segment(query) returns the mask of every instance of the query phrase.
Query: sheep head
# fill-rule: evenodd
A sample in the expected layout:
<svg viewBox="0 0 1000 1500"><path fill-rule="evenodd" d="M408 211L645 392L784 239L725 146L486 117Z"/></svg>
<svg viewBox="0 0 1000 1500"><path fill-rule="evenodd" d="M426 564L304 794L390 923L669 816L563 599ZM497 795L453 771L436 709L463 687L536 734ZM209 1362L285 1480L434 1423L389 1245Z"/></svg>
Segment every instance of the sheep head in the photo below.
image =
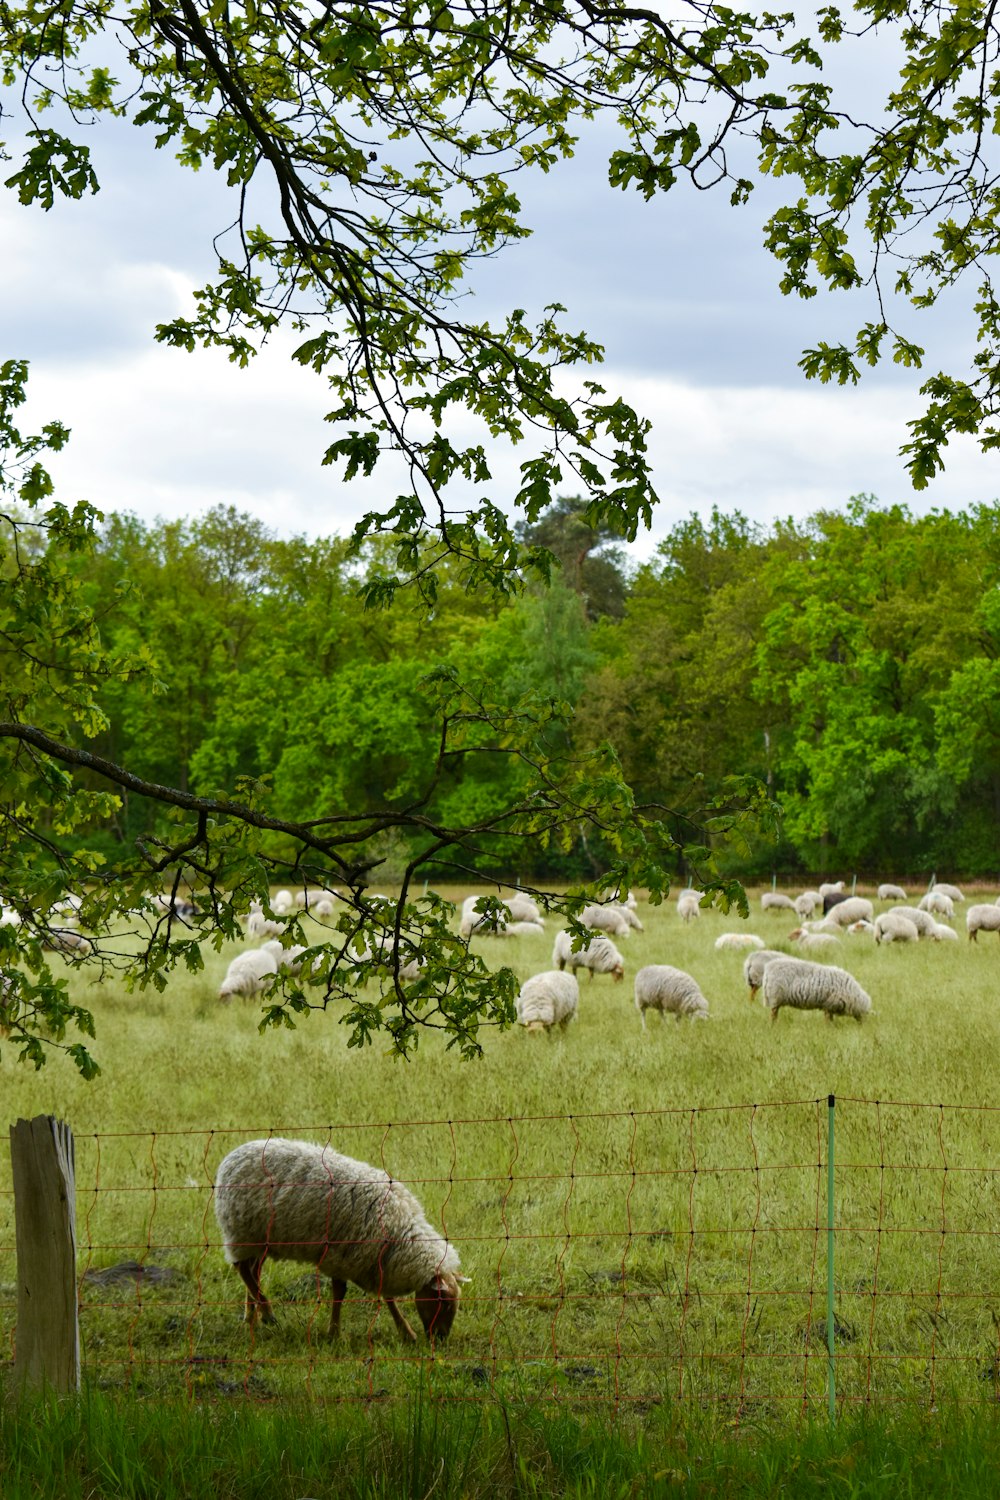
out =
<svg viewBox="0 0 1000 1500"><path fill-rule="evenodd" d="M458 1277L452 1273L439 1272L423 1287L416 1291L416 1305L418 1314L428 1337L437 1340L446 1340L453 1324L461 1293Z"/></svg>

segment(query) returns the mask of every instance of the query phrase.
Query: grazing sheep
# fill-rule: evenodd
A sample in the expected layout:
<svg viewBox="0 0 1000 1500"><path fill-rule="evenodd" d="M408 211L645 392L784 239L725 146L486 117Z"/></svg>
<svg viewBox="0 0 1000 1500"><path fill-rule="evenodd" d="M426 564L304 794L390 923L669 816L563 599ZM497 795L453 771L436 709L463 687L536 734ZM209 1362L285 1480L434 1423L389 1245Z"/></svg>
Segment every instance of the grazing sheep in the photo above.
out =
<svg viewBox="0 0 1000 1500"><path fill-rule="evenodd" d="M771 1012L772 1021L776 1021L778 1012L782 1007L822 1010L829 1021L836 1015L851 1015L860 1023L871 1010L871 999L847 970L835 966L818 964L794 958L775 959L765 967L761 989L763 1005Z"/></svg>
<svg viewBox="0 0 1000 1500"><path fill-rule="evenodd" d="M52 928L46 932L42 939L42 948L61 953L68 958L81 959L90 956L93 951L93 946L89 940L78 932L67 928Z"/></svg>
<svg viewBox="0 0 1000 1500"><path fill-rule="evenodd" d="M262 905L258 902L254 902L246 919L246 934L248 939L266 939L280 936L285 930L285 924L266 918L263 914Z"/></svg>
<svg viewBox="0 0 1000 1500"><path fill-rule="evenodd" d="M471 895L463 901L459 934L464 939L468 939L474 932L482 930L490 933L494 933L506 926L510 915L510 908L506 902L500 902L500 913L491 917L488 913L475 910L477 903L484 899L484 895Z"/></svg>
<svg viewBox="0 0 1000 1500"><path fill-rule="evenodd" d="M761 985L764 971L768 963L780 957L789 956L777 950L764 949L750 954L745 961L743 968L744 977L749 989L749 1000L753 1000Z"/></svg>
<svg viewBox="0 0 1000 1500"><path fill-rule="evenodd" d="M540 921L518 920L509 923L494 935L502 938L519 937L544 936L546 932L543 925Z"/></svg>
<svg viewBox="0 0 1000 1500"><path fill-rule="evenodd" d="M573 936L568 930L561 930L556 936L553 953L553 963L560 971L568 966L572 971L582 966L590 970L592 980L596 973L610 973L616 983L624 978L624 959L609 938L601 936L595 937L586 948L572 951Z"/></svg>
<svg viewBox="0 0 1000 1500"><path fill-rule="evenodd" d="M273 953L264 948L245 951L235 956L231 962L219 990L219 1001L227 1001L234 995L254 996L263 989L268 978L277 973L277 962Z"/></svg>
<svg viewBox="0 0 1000 1500"><path fill-rule="evenodd" d="M877 899L880 901L893 900L899 902L904 902L908 899L907 894L902 888L897 885L885 883L878 886L877 893Z"/></svg>
<svg viewBox="0 0 1000 1500"><path fill-rule="evenodd" d="M716 950L733 949L746 949L750 948L763 950L766 946L763 940L759 936L748 933L727 932L720 935L715 941L714 946Z"/></svg>
<svg viewBox="0 0 1000 1500"><path fill-rule="evenodd" d="M288 915L293 909L295 902L291 892L285 888L277 892L271 900L270 905L273 912L277 915Z"/></svg>
<svg viewBox="0 0 1000 1500"><path fill-rule="evenodd" d="M313 1143L272 1138L239 1145L221 1161L215 1180L214 1203L226 1260L235 1266L246 1286L245 1321L274 1322L273 1312L260 1286L260 1272L266 1257L307 1262L331 1279L332 1302L329 1338L337 1338L348 1281L384 1301L404 1341L415 1342L415 1333L395 1305L395 1299L416 1291L416 1308L428 1337L444 1340L451 1328L460 1298L459 1258L453 1246L428 1223L420 1203L408 1189L381 1170Z"/></svg>
<svg viewBox="0 0 1000 1500"><path fill-rule="evenodd" d="M812 917L817 908L821 908L823 899L818 891L808 890L799 895L794 902L794 908L798 916L804 920Z"/></svg>
<svg viewBox="0 0 1000 1500"><path fill-rule="evenodd" d="M505 904L510 912L512 918L517 921L541 924L543 920L542 913L536 902L524 892L516 891L505 899Z"/></svg>
<svg viewBox="0 0 1000 1500"><path fill-rule="evenodd" d="M677 914L685 923L700 917L700 899L698 895L689 893L681 897L677 903Z"/></svg>
<svg viewBox="0 0 1000 1500"><path fill-rule="evenodd" d="M820 897L825 900L827 896L844 893L844 881L841 880L834 883L821 883L818 889Z"/></svg>
<svg viewBox="0 0 1000 1500"><path fill-rule="evenodd" d="M22 919L17 910L12 907L5 907L0 903L0 926L5 926L7 925L16 927L21 925Z"/></svg>
<svg viewBox="0 0 1000 1500"><path fill-rule="evenodd" d="M815 930L802 926L788 935L788 941L793 942L805 952L813 952L820 951L840 942L840 938L832 933Z"/></svg>
<svg viewBox="0 0 1000 1500"><path fill-rule="evenodd" d="M830 913L834 907L854 898L843 892L828 892L823 897L823 910L824 914Z"/></svg>
<svg viewBox="0 0 1000 1500"><path fill-rule="evenodd" d="M547 1030L557 1024L564 1030L577 1013L579 989L575 975L552 970L532 976L524 983L515 1003L518 1021L532 1032Z"/></svg>
<svg viewBox="0 0 1000 1500"><path fill-rule="evenodd" d="M708 1020L708 1003L695 979L684 971L665 965L648 965L639 970L635 977L634 988L635 1004L641 1018L643 1029L646 1030L646 1011L651 1008L659 1010L664 1020L667 1013L673 1013L679 1023L685 1015L695 1019Z"/></svg>
<svg viewBox="0 0 1000 1500"><path fill-rule="evenodd" d="M963 903L966 899L961 889L951 884L941 882L934 885L934 890L948 897L954 902Z"/></svg>
<svg viewBox="0 0 1000 1500"><path fill-rule="evenodd" d="M785 910L796 911L795 902L788 896L775 891L765 891L761 897L761 906L763 910Z"/></svg>
<svg viewBox="0 0 1000 1500"><path fill-rule="evenodd" d="M862 918L851 923L846 930L849 934L856 935L867 935L874 932L874 926L872 921Z"/></svg>
<svg viewBox="0 0 1000 1500"><path fill-rule="evenodd" d="M896 910L880 914L874 924L875 943L914 942L918 941L920 934L916 925L907 917Z"/></svg>
<svg viewBox="0 0 1000 1500"><path fill-rule="evenodd" d="M829 910L829 916L832 922L842 928L848 927L853 923L860 920L872 922L874 917L874 910L873 903L866 898L854 897L846 897L838 900Z"/></svg>
<svg viewBox="0 0 1000 1500"><path fill-rule="evenodd" d="M579 921L585 926L593 930L604 932L613 937L627 938L631 936L632 925L624 915L622 908L614 906L588 905L580 914Z"/></svg>
<svg viewBox="0 0 1000 1500"><path fill-rule="evenodd" d="M934 918L928 913L917 908L906 906L898 906L890 909L890 914L894 913L899 914L909 919L916 927L921 938L926 937L933 937L933 930L936 925Z"/></svg>
<svg viewBox="0 0 1000 1500"><path fill-rule="evenodd" d="M948 926L942 923L935 923L933 932L929 935L936 941L949 940L954 941L958 941L958 935L954 928Z"/></svg>
<svg viewBox="0 0 1000 1500"><path fill-rule="evenodd" d="M616 908L622 915L631 928L640 932L644 932L644 926L637 914L633 906L623 905L619 904Z"/></svg>
<svg viewBox="0 0 1000 1500"><path fill-rule="evenodd" d="M297 975L301 969L300 957L307 949L302 945L294 944L286 948L278 939L272 939L261 945L260 951L270 952L275 961L277 969L286 968L293 974Z"/></svg>
<svg viewBox="0 0 1000 1500"><path fill-rule="evenodd" d="M954 918L954 906L950 897L936 888L923 895L918 904L919 909L929 913L941 915L950 920Z"/></svg>
<svg viewBox="0 0 1000 1500"><path fill-rule="evenodd" d="M984 904L977 904L969 908L966 917L966 922L969 939L976 942L979 930L1000 932L1000 906Z"/></svg>

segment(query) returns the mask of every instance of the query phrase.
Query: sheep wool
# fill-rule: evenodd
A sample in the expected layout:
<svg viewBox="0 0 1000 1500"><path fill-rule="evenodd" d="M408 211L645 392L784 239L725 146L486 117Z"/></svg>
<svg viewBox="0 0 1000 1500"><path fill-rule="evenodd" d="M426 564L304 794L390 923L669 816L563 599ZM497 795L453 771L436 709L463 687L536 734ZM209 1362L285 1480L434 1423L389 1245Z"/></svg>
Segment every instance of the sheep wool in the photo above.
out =
<svg viewBox="0 0 1000 1500"><path fill-rule="evenodd" d="M586 948L573 951L573 936L568 930L561 930L556 936L553 952L553 963L560 971L568 967L572 970L582 967L589 969L592 979L596 973L610 973L617 983L624 978L624 959L609 938L601 936L594 938Z"/></svg>
<svg viewBox="0 0 1000 1500"><path fill-rule="evenodd" d="M621 908L614 906L591 905L584 908L579 917L580 923L593 930L607 933L611 936L627 938L631 935L631 924L625 917Z"/></svg>
<svg viewBox="0 0 1000 1500"><path fill-rule="evenodd" d="M893 900L899 902L904 902L908 899L907 894L902 888L897 885L885 883L878 886L877 893L877 897L879 901Z"/></svg>
<svg viewBox="0 0 1000 1500"><path fill-rule="evenodd" d="M641 1017L643 1029L646 1029L646 1010L658 1009L664 1019L668 1012L674 1014L679 1023L685 1015L695 1019L708 1020L708 1003L696 980L686 972L667 965L648 965L639 970L635 977L634 988L635 1005Z"/></svg>
<svg viewBox="0 0 1000 1500"><path fill-rule="evenodd" d="M830 919L840 927L845 928L859 920L872 922L874 917L874 909L873 904L869 899L858 897L849 897L831 906L829 912Z"/></svg>
<svg viewBox="0 0 1000 1500"><path fill-rule="evenodd" d="M785 894L774 891L765 891L761 897L761 904L762 910L796 910L795 902Z"/></svg>
<svg viewBox="0 0 1000 1500"><path fill-rule="evenodd" d="M781 1008L821 1010L829 1020L838 1015L851 1016L860 1023L871 1010L871 999L854 978L845 970L836 966L817 964L794 958L775 959L765 967L761 989L763 1005L770 1010L773 1022Z"/></svg>
<svg viewBox="0 0 1000 1500"><path fill-rule="evenodd" d="M823 898L818 891L808 890L801 893L794 901L794 908L797 914L803 919L809 919L817 909L822 907Z"/></svg>
<svg viewBox="0 0 1000 1500"><path fill-rule="evenodd" d="M534 900L522 892L516 891L504 901L514 921L542 924L542 915L540 909Z"/></svg>
<svg viewBox="0 0 1000 1500"><path fill-rule="evenodd" d="M840 938L832 933L809 929L804 926L793 931L789 936L788 940L796 943L804 952L820 952L835 944L839 944Z"/></svg>
<svg viewBox="0 0 1000 1500"><path fill-rule="evenodd" d="M744 977L749 989L749 997L752 1002L761 985L764 971L768 963L778 958L789 956L777 950L764 949L750 954L745 961L743 968Z"/></svg>
<svg viewBox="0 0 1000 1500"><path fill-rule="evenodd" d="M918 904L919 909L929 913L942 915L948 919L954 918L954 908L952 899L937 887L923 895Z"/></svg>
<svg viewBox="0 0 1000 1500"><path fill-rule="evenodd" d="M909 919L916 927L921 938L928 937L933 937L933 930L936 925L934 918L927 912L916 907L902 906L890 908L890 912L902 915Z"/></svg>
<svg viewBox="0 0 1000 1500"><path fill-rule="evenodd" d="M834 883L821 883L818 889L820 897L824 899L830 895L843 893L845 881L841 880Z"/></svg>
<svg viewBox="0 0 1000 1500"><path fill-rule="evenodd" d="M302 1261L316 1266L332 1282L331 1338L339 1333L340 1312L348 1282L385 1301L404 1340L414 1341L415 1334L395 1305L395 1299L416 1291L418 1313L428 1336L443 1339L451 1329L460 1296L459 1259L455 1248L429 1224L415 1195L383 1171L311 1142L272 1138L248 1142L235 1148L221 1161L215 1180L214 1204L226 1260L236 1267L246 1287L246 1319L252 1323L258 1313L265 1322L273 1321L272 1309L259 1284L264 1257Z"/></svg>
<svg viewBox="0 0 1000 1500"><path fill-rule="evenodd" d="M524 983L515 1003L518 1022L530 1031L538 1032L558 1025L564 1030L577 1013L579 990L576 976L555 969L532 976Z"/></svg>
<svg viewBox="0 0 1000 1500"><path fill-rule="evenodd" d="M955 929L942 923L935 923L934 929L930 936L936 941L958 941L958 934Z"/></svg>
<svg viewBox="0 0 1000 1500"><path fill-rule="evenodd" d="M963 903L966 899L961 889L954 885L942 882L935 884L934 890L948 897L954 902Z"/></svg>
<svg viewBox="0 0 1000 1500"><path fill-rule="evenodd" d="M677 914L685 923L700 917L700 899L698 895L693 893L686 893L677 901Z"/></svg>
<svg viewBox="0 0 1000 1500"><path fill-rule="evenodd" d="M966 923L969 938L972 942L977 940L978 931L1000 932L1000 906L984 904L978 904L970 907L967 912Z"/></svg>
<svg viewBox="0 0 1000 1500"><path fill-rule="evenodd" d="M715 941L714 946L716 950L721 951L727 949L756 949L763 950L766 946L763 940L757 935L748 933L728 932L720 935Z"/></svg>

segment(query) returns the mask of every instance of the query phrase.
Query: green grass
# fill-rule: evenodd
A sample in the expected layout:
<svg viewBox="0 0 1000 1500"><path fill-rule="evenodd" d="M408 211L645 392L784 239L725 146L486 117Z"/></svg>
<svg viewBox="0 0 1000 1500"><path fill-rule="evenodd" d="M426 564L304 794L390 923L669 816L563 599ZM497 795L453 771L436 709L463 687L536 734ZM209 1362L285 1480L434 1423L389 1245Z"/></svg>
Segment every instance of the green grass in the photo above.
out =
<svg viewBox="0 0 1000 1500"><path fill-rule="evenodd" d="M580 1018L563 1034L488 1033L482 1062L465 1065L430 1038L408 1065L380 1051L349 1049L333 1012L260 1037L253 1003L220 1007L214 997L230 954L207 951L204 976L178 975L163 996L136 996L73 976L97 1018L101 1077L86 1085L59 1061L28 1074L5 1048L0 1073L9 1119L51 1111L76 1131L80 1272L138 1258L178 1273L168 1285L82 1287L83 1362L94 1390L236 1403L305 1394L360 1409L428 1383L431 1394L468 1406L544 1399L581 1418L619 1405L639 1422L676 1403L732 1417L826 1410L826 1095L838 1094L836 1330L840 1403L992 1402L1000 1374L1000 1256L994 1065L1000 1034L997 940L876 949L869 939L846 937L838 956L872 995L876 1013L864 1025L783 1011L776 1025L745 997L741 953L714 951L714 937L742 924L712 912L685 928L670 905L640 910L647 929L624 944L626 983L582 978ZM209 1190L218 1161L236 1142L271 1130L325 1140L404 1179L458 1246L470 1282L449 1345L433 1360L398 1345L387 1314L352 1291L338 1349L323 1343L325 1284L290 1262L268 1266L265 1284L277 1302L278 1327L252 1333L241 1324L239 1283L220 1255ZM638 1024L630 977L647 962L670 962L695 973L712 1007L709 1023ZM0 1162L0 1352L12 1348L15 1280L8 1166ZM479 950L527 975L550 966L552 924L545 939L479 940ZM793 924L756 909L748 926L774 944Z"/></svg>

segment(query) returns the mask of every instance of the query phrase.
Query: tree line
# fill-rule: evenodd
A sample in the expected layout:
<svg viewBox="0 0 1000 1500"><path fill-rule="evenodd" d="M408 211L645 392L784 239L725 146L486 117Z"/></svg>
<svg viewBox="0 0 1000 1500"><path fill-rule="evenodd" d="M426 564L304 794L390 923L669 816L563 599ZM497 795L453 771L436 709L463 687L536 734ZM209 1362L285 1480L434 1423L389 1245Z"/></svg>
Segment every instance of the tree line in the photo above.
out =
<svg viewBox="0 0 1000 1500"><path fill-rule="evenodd" d="M108 682L101 695L108 725L95 743L102 754L152 780L207 796L261 787L278 816L305 821L336 807L376 816L422 803L444 824L476 823L516 801L525 766L503 754L502 735L481 754L437 775L440 721L428 679L452 672L486 703L552 699L572 711L549 726L549 750L575 755L610 743L638 803L660 808L681 852L691 829L707 829L723 871L743 879L834 871L921 876L934 870L995 877L1000 794L1000 508L990 504L923 516L860 495L840 510L762 527L737 513L679 521L642 566L630 566L613 533L588 523L583 504L564 499L523 533L554 554L552 582L505 598L471 588L445 563L433 603L404 590L391 610L367 608L366 593L393 569L392 543L376 537L358 557L341 538L277 538L259 521L230 508L147 526L130 515L110 517L87 564L85 584L113 652L147 652L151 672ZM593 878L613 854L583 823L560 842L485 840L471 862L484 873L538 880ZM101 836L112 847L156 831L170 812L128 794ZM764 819L733 845L727 809L743 797L752 777L782 810L776 827ZM406 828L386 827L376 879L392 879L410 856Z"/></svg>

